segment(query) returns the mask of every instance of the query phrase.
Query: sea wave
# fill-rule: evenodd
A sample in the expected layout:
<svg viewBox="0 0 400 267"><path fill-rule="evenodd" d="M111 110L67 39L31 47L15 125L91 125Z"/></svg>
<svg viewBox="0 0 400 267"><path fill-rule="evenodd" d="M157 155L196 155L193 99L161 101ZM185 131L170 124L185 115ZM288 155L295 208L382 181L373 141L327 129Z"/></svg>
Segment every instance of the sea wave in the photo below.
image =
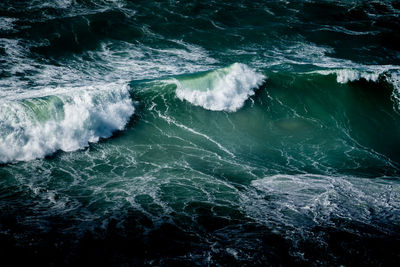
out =
<svg viewBox="0 0 400 267"><path fill-rule="evenodd" d="M0 163L31 160L37 158L42 158L59 150L72 151L86 147L91 142L96 142L101 138L110 137L114 131L123 129L134 112L134 107L126 85L113 84L77 88L69 88L69 93L44 96L40 97L12 100L1 100L0 105Z"/></svg>
<svg viewBox="0 0 400 267"><path fill-rule="evenodd" d="M390 84L393 88L392 95L392 99L394 103L394 109L400 112L400 69L398 66L384 65L380 65L376 66L361 66L364 68L356 69L349 68L337 69L319 70L311 73L317 73L323 75L336 75L336 80L338 83L345 84L345 83L357 81L362 79L371 82L378 82L380 79Z"/></svg>
<svg viewBox="0 0 400 267"><path fill-rule="evenodd" d="M209 72L179 79L174 79L171 81L177 85L176 94L179 99L188 101L196 106L200 106L206 109L216 111L228 111L232 112L241 108L248 97L254 94L254 90L261 86L266 77L247 66L247 65L239 63L235 63L228 67L219 69Z"/></svg>
<svg viewBox="0 0 400 267"><path fill-rule="evenodd" d="M327 70L317 71L317 73L325 75L334 74L336 75L336 79L338 83L345 83L362 79L364 79L368 81L372 81L376 82L377 81L379 77L383 72L377 71L361 71L353 69L336 69L334 70Z"/></svg>

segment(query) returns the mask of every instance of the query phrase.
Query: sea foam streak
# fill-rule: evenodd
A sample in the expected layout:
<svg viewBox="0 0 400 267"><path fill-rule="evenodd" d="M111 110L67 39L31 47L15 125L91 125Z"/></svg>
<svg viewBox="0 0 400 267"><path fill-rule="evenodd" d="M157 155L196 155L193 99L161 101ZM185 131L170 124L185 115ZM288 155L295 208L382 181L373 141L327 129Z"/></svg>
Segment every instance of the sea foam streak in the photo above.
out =
<svg viewBox="0 0 400 267"><path fill-rule="evenodd" d="M194 76L178 79L174 79L173 82L177 85L176 94L179 99L188 101L195 105L200 106L206 109L216 111L228 111L232 112L241 108L248 97L254 94L254 90L262 84L265 78L265 76L256 72L244 64L235 63L228 67L201 74Z"/></svg>
<svg viewBox="0 0 400 267"><path fill-rule="evenodd" d="M0 163L31 160L37 158L41 158L58 150L73 151L88 146L88 142L96 142L101 138L110 137L114 131L123 129L135 110L126 85L113 85L79 88L71 88L70 93L18 100L4 100L0 102Z"/></svg>

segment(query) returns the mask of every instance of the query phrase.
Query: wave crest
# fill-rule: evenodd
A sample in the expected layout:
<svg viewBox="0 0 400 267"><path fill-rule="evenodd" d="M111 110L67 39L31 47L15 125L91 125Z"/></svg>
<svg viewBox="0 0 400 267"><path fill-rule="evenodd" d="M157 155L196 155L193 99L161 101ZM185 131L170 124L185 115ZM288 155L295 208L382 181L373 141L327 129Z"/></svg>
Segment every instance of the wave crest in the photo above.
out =
<svg viewBox="0 0 400 267"><path fill-rule="evenodd" d="M265 79L265 76L255 71L244 64L235 63L228 67L197 75L173 80L177 87L176 94L179 99L188 101L196 106L200 106L206 109L216 111L228 111L232 112L241 108L248 97L254 94L254 90L262 84Z"/></svg>
<svg viewBox="0 0 400 267"><path fill-rule="evenodd" d="M115 85L103 85L95 88L85 88L71 89L72 93L19 100L7 100L0 102L0 163L31 160L37 158L42 158L59 150L68 151L74 151L88 146L89 142L96 142L101 138L110 137L114 131L123 129L134 111L133 104L127 86Z"/></svg>
<svg viewBox="0 0 400 267"><path fill-rule="evenodd" d="M343 84L350 82L357 81L363 79L367 81L376 82L381 78L388 83L393 87L392 96L392 100L394 104L394 109L400 113L400 68L397 66L392 66L388 65L386 66L370 66L366 70L348 69L340 69L322 70L314 72L323 75L327 75L336 74L336 82Z"/></svg>
<svg viewBox="0 0 400 267"><path fill-rule="evenodd" d="M385 71L361 71L353 69L334 69L332 70L326 70L316 71L316 73L318 73L322 75L326 75L335 74L337 82L342 84L363 79L376 82L379 78L379 76Z"/></svg>

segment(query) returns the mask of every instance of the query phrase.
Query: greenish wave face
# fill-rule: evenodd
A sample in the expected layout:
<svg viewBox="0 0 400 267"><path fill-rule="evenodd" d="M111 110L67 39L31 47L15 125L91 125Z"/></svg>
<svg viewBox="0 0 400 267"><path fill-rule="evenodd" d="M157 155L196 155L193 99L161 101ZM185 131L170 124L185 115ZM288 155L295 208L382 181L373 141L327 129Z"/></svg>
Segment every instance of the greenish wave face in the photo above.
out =
<svg viewBox="0 0 400 267"><path fill-rule="evenodd" d="M145 265L167 266L226 265L394 265L399 262L400 192L400 106L399 17L400 7L397 1L354 2L342 1L186 1L86 1L70 0L48 1L5 1L0 2L0 265Z"/></svg>

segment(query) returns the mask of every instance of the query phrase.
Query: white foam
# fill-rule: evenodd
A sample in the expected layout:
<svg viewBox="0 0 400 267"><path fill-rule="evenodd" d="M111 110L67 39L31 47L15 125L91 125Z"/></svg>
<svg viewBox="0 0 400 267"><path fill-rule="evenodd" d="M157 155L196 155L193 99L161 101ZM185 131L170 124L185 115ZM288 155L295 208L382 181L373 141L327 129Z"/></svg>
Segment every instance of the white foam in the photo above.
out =
<svg viewBox="0 0 400 267"><path fill-rule="evenodd" d="M255 219L269 222L278 221L285 224L292 225L301 231L301 227L295 225L302 222L303 227L312 227L316 224L330 224L336 217L347 218L353 220L365 222L374 220L375 214L385 214L389 209L393 215L400 210L399 186L391 181L385 181L380 179L356 178L345 176L333 176L310 174L287 175L283 174L279 174L266 177L262 179L252 181L251 184L256 190L254 191L250 190L249 194L243 200L249 215ZM399 216L397 215L389 218L397 224ZM266 201L266 196L274 196Z"/></svg>
<svg viewBox="0 0 400 267"><path fill-rule="evenodd" d="M368 81L377 81L380 75L384 73L384 71L362 71L354 69L335 69L331 70L327 70L317 71L315 72L324 75L335 74L337 82L343 84L348 82L355 81L362 79L364 79Z"/></svg>
<svg viewBox="0 0 400 267"><path fill-rule="evenodd" d="M369 65L357 63L350 60L332 57L328 55L334 53L334 49L330 47L323 47L310 43L299 43L290 47L282 52L279 50L272 50L272 57L277 59L275 63L269 65L282 65L286 64L301 65L305 65L309 64L322 69L315 71L311 71L311 73L318 73L324 75L336 74L338 84L339 83L345 83L362 79L369 81L377 81L381 75L389 73L398 72L400 69L399 65Z"/></svg>
<svg viewBox="0 0 400 267"><path fill-rule="evenodd" d="M368 81L377 82L381 78L393 86L392 96L392 100L394 104L394 109L400 113L400 67L391 65L358 65L356 69L351 68L322 70L311 72L312 73L316 73L324 75L336 74L336 82L344 84L350 82L359 80L364 79Z"/></svg>
<svg viewBox="0 0 400 267"><path fill-rule="evenodd" d="M395 73L391 73L390 77L385 78L393 85L392 99L395 104L395 107L394 107L399 113L400 111L400 73L398 72L393 72Z"/></svg>
<svg viewBox="0 0 400 267"><path fill-rule="evenodd" d="M102 79L117 80L122 78L126 80L139 79L137 80L152 79L157 79L164 76L180 75L187 73L191 73L210 70L214 64L218 61L209 56L207 51L201 47L180 41L170 40L176 43L176 47L167 49L158 49L143 45L139 45L121 42L116 45L109 43L103 43L101 51L88 51L89 56L93 58L89 66L84 66L85 69L91 69L93 73L98 74ZM102 71L106 66L107 72ZM155 34L151 32L146 32L146 34ZM97 66L92 63L98 64Z"/></svg>
<svg viewBox="0 0 400 267"><path fill-rule="evenodd" d="M209 110L218 111L235 111L241 108L248 97L254 94L254 90L262 84L266 76L258 73L244 64L236 63L226 68L216 70L197 77L182 79L175 79L171 81L177 85L176 94L179 99L188 101L193 104Z"/></svg>
<svg viewBox="0 0 400 267"><path fill-rule="evenodd" d="M0 17L0 30L3 31L12 31L14 27L14 23L19 19L14 18L2 17Z"/></svg>
<svg viewBox="0 0 400 267"><path fill-rule="evenodd" d="M43 157L59 150L68 151L74 151L88 146L89 142L96 142L101 138L110 137L114 131L123 129L135 110L126 85L116 84L109 84L82 88L70 88L68 94L21 100L1 100L0 105L0 162L4 163L16 161L25 161Z"/></svg>
<svg viewBox="0 0 400 267"><path fill-rule="evenodd" d="M60 8L65 9L71 6L75 1L71 0L53 0L51 1L47 1L35 3L34 4L31 8L44 8L48 7L55 8ZM35 5L36 3L36 7Z"/></svg>

